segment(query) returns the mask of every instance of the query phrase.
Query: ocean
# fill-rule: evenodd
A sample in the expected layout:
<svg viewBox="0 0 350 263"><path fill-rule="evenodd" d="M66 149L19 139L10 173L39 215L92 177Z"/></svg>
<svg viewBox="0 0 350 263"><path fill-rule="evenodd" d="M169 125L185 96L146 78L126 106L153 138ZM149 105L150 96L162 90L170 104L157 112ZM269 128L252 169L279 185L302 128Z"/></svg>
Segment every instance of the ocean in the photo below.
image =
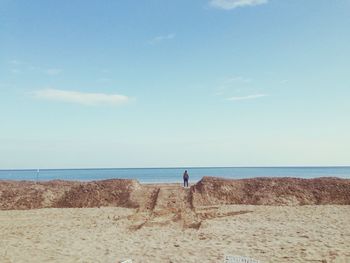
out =
<svg viewBox="0 0 350 263"><path fill-rule="evenodd" d="M185 169L187 169L190 176L190 183L198 182L204 176L212 176L236 179L260 177L285 177L308 178L327 177L350 178L350 167L216 167L194 168L126 168L70 169L50 169L30 170L0 170L0 180L28 180L33 181L64 180L87 181L110 179L116 178L131 179L135 179L142 183L165 183L182 182L182 175Z"/></svg>

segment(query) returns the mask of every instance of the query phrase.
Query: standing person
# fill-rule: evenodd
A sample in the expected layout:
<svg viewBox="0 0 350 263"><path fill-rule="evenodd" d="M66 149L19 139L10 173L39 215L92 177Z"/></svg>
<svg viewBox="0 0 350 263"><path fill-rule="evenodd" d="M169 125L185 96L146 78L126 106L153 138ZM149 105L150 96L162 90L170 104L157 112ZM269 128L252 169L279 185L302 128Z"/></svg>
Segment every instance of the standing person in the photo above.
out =
<svg viewBox="0 0 350 263"><path fill-rule="evenodd" d="M183 175L184 187L186 187L187 186L188 188L188 184L189 176L187 172L187 171L186 169Z"/></svg>

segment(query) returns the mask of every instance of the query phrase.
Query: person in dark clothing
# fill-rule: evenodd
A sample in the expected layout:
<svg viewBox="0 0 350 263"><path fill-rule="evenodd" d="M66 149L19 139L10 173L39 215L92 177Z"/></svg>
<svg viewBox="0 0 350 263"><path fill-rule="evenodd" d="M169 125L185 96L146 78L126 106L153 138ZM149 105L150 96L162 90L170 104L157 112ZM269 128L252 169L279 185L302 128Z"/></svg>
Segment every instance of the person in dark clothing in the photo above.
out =
<svg viewBox="0 0 350 263"><path fill-rule="evenodd" d="M187 171L186 169L183 175L184 187L186 187L187 186L188 188L188 184L189 176L187 172Z"/></svg>

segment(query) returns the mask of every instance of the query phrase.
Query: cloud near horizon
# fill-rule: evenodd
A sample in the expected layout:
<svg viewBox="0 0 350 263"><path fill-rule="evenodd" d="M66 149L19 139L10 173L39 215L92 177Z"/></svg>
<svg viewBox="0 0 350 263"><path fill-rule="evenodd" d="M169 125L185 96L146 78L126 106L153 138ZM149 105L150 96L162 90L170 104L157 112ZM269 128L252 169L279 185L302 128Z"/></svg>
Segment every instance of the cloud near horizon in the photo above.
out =
<svg viewBox="0 0 350 263"><path fill-rule="evenodd" d="M264 4L268 3L268 0L211 0L210 3L211 6L221 9L229 10L234 9L240 7L251 6L255 6Z"/></svg>
<svg viewBox="0 0 350 263"><path fill-rule="evenodd" d="M247 100L255 99L268 96L269 95L263 94L252 94L254 95L240 96L236 96L228 98L226 99L232 101Z"/></svg>
<svg viewBox="0 0 350 263"><path fill-rule="evenodd" d="M123 95L115 94L95 93L91 93L63 90L50 88L48 89L44 89L33 92L33 96L39 99L43 99L62 102L66 102L84 105L88 106L105 105L114 105L114 106L123 104L127 103L130 99L129 97Z"/></svg>

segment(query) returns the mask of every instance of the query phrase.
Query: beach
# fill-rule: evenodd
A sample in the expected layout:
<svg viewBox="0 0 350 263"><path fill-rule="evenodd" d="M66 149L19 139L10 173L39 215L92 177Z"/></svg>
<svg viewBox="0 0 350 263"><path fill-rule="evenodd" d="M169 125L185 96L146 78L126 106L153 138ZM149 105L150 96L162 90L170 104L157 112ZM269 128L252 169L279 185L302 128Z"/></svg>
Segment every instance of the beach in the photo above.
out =
<svg viewBox="0 0 350 263"><path fill-rule="evenodd" d="M245 0L158 1L78 0L0 0L0 237L0 263L299 263L350 263L350 0L319 1Z"/></svg>
<svg viewBox="0 0 350 263"><path fill-rule="evenodd" d="M20 211L0 211L0 252L1 262L118 262L123 259L131 258L135 262L223 262L224 255L240 255L247 256L267 262L350 262L350 226L350 206L314 206L288 207L233 205L232 206L221 206L219 210L245 213L225 217L208 219L204 221L199 229L184 228L175 222L165 224L157 223L145 226L137 230L133 230L134 222L131 216L135 213L134 209L122 208L101 208L43 209Z"/></svg>
<svg viewBox="0 0 350 263"><path fill-rule="evenodd" d="M225 180L206 178L190 188L184 189L178 184L141 185L136 182L116 180L101 182L84 183L76 182L53 182L41 184L18 182L0 182L0 257L2 262L119 262L125 259L131 259L135 262L223 262L225 255L237 255L250 257L265 262L350 262L350 231L349 180L334 179L310 180L278 179ZM33 209L27 209L25 199L28 203L39 204ZM317 191L323 190L327 199L320 199ZM20 188L28 195L23 199L19 199ZM289 194L283 186L292 187ZM255 192L248 197L246 191L251 192L253 188ZM285 194L282 198L280 192L281 189ZM327 184L328 188L323 188L323 184ZM6 199L8 205L5 209ZM240 199L236 198L245 195Z"/></svg>

